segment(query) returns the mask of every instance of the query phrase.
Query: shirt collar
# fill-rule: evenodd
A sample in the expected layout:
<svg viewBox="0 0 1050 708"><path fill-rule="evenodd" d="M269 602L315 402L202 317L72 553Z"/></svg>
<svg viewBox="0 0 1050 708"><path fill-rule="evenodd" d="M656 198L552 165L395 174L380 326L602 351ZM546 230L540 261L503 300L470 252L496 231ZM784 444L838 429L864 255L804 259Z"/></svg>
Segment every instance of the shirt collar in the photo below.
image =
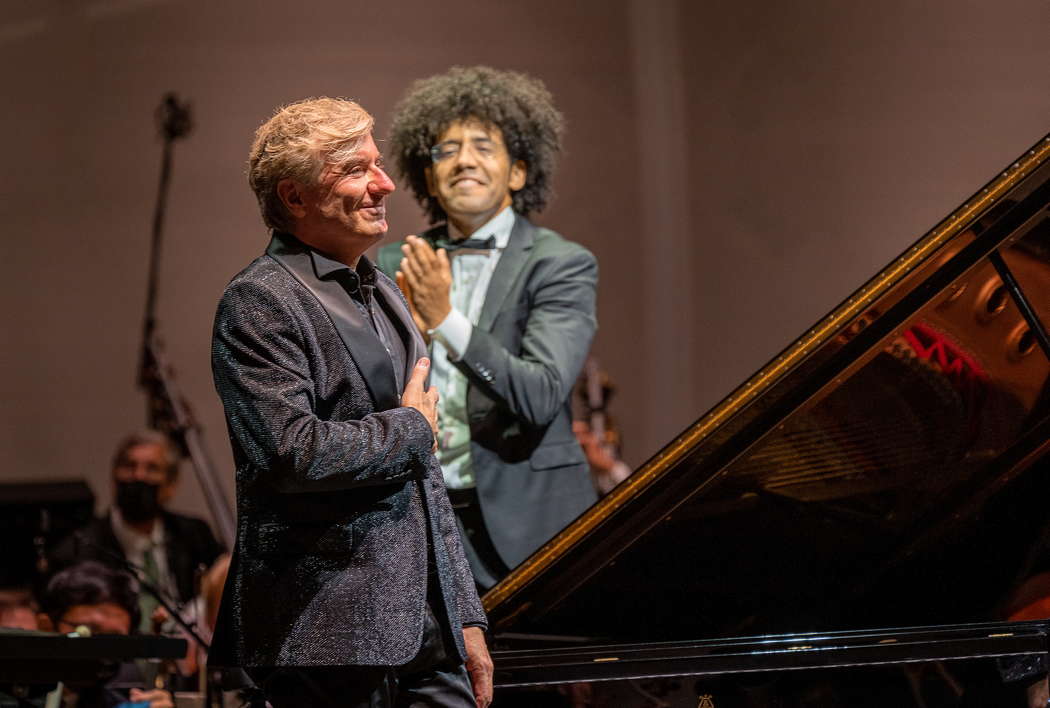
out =
<svg viewBox="0 0 1050 708"><path fill-rule="evenodd" d="M162 517L158 517L155 521L149 536L145 536L130 527L123 519L118 508L114 506L110 511L110 522L114 534L122 548L129 552L138 553L143 553L150 548L163 546L165 541L164 525Z"/></svg>
<svg viewBox="0 0 1050 708"><path fill-rule="evenodd" d="M511 206L507 206L497 214L475 231L471 238L486 239L491 235L495 237L495 245L497 249L502 249L507 246L515 220L515 213ZM447 225L449 239L455 241L466 238L450 220Z"/></svg>
<svg viewBox="0 0 1050 708"><path fill-rule="evenodd" d="M315 272L320 280L325 280L333 277L341 272L345 272L347 280L346 284L350 292L354 292L362 286L374 286L376 282L376 271L374 266L364 254L358 259L356 270L339 261L327 257L313 249L309 249Z"/></svg>

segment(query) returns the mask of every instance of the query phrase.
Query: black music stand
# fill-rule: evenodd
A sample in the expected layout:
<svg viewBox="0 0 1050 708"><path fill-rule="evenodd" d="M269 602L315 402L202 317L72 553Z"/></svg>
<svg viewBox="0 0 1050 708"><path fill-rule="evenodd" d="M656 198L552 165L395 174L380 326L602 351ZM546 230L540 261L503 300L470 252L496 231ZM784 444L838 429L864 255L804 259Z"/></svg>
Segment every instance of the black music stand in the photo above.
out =
<svg viewBox="0 0 1050 708"><path fill-rule="evenodd" d="M24 630L0 629L0 692L10 695L19 707L37 705L34 701L54 689L59 682L74 687L96 686L109 680L115 675L121 663L137 659L174 659L184 657L188 646L186 640L166 637L109 635L82 637Z"/></svg>

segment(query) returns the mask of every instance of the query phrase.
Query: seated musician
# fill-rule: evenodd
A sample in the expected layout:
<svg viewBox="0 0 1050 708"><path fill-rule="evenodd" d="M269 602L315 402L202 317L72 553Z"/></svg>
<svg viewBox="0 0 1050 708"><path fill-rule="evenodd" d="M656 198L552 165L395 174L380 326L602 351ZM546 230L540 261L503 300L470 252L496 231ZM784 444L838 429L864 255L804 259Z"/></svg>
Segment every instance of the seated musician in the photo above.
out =
<svg viewBox="0 0 1050 708"><path fill-rule="evenodd" d="M36 608L31 592L27 589L19 588L0 589L0 628L8 628L30 630L38 629Z"/></svg>
<svg viewBox="0 0 1050 708"><path fill-rule="evenodd" d="M51 570L59 570L78 560L95 560L110 566L124 568L129 563L140 569L148 582L182 605L198 596L196 579L201 567L207 568L220 560L222 549L206 523L201 519L171 512L164 508L174 496L178 480L178 455L170 439L156 431L142 431L127 436L119 444L113 457L112 476L115 503L109 511L59 543L51 554ZM142 631L152 631L154 621L165 617L154 595L143 591L139 596Z"/></svg>
<svg viewBox="0 0 1050 708"><path fill-rule="evenodd" d="M93 634L113 634L126 635L134 633L139 621L139 606L133 580L128 574L92 561L87 561L68 567L51 578L41 598L41 612L38 619L41 629L63 633L82 632L85 627ZM75 697L65 696L63 705L74 705L80 708L130 708L133 704L137 708L145 704L152 708L173 708L173 697L169 692L159 689L147 689L144 680L134 663L122 664L116 676L104 686L80 690ZM142 684L142 688L131 688L126 692L115 687L134 683Z"/></svg>
<svg viewBox="0 0 1050 708"><path fill-rule="evenodd" d="M584 453L589 467L595 490L599 496L604 496L630 475L632 471L620 456L621 437L618 427L608 413L608 403L616 389L593 355L589 355L574 388L572 430Z"/></svg>

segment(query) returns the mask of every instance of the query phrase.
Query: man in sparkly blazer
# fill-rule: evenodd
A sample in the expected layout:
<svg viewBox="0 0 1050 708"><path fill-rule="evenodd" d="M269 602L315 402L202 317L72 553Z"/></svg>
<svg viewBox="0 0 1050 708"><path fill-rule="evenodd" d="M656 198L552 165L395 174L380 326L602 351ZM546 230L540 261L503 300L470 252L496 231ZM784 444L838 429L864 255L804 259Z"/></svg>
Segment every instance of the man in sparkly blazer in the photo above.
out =
<svg viewBox="0 0 1050 708"><path fill-rule="evenodd" d="M423 387L430 365L405 303L393 282L374 268L363 252L386 233L385 198L394 189L372 137L373 118L353 101L314 98L282 108L258 130L250 157L249 180L273 237L267 250L229 283L218 307L213 338L213 373L226 414L237 471L238 536L209 660L213 665L244 667L274 706L382 706L422 700L447 707L485 705L491 700L491 663L484 642L485 619L463 551L434 450L437 393Z"/></svg>

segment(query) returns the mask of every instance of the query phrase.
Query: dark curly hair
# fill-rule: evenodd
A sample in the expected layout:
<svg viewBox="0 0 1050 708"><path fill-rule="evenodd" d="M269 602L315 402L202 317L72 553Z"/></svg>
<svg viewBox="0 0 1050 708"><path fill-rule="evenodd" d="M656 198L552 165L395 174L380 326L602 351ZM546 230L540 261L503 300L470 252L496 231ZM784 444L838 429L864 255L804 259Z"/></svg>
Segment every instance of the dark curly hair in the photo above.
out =
<svg viewBox="0 0 1050 708"><path fill-rule="evenodd" d="M554 106L552 96L541 80L517 72L497 70L486 66L454 67L446 73L416 81L396 107L389 140L391 156L402 178L406 179L417 201L424 207L432 224L447 217L436 198L429 195L424 171L431 163L430 149L449 125L458 120L474 118L499 127L512 161L521 160L528 166L525 186L513 194L513 209L524 215L544 209L552 193L551 184L564 128L564 118Z"/></svg>

